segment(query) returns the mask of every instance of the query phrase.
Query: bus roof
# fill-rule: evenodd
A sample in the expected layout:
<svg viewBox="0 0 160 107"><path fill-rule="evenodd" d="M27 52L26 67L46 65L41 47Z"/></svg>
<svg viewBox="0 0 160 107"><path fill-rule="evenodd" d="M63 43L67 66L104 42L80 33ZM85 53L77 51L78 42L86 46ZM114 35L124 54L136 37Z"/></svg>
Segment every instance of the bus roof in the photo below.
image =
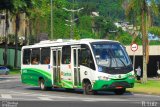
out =
<svg viewBox="0 0 160 107"><path fill-rule="evenodd" d="M67 45L71 45L76 44L74 45L79 44L88 44L94 42L113 42L120 43L117 41L110 40L106 40L102 39L104 40L100 39L82 39L78 40L68 39L59 39L55 40L48 40L40 41L40 42L33 45L24 46L21 48L32 48L41 47L54 46Z"/></svg>

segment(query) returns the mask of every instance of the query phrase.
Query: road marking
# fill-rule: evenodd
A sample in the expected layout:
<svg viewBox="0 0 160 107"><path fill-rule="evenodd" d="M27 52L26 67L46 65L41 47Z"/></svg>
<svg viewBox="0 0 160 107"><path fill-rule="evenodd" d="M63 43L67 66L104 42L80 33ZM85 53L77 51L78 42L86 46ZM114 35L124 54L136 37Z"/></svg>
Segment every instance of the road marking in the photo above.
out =
<svg viewBox="0 0 160 107"><path fill-rule="evenodd" d="M12 99L12 96L9 94L1 94L1 97L5 99Z"/></svg>
<svg viewBox="0 0 160 107"><path fill-rule="evenodd" d="M20 81L16 79L14 80L4 80L0 81L0 83L2 83L13 82Z"/></svg>
<svg viewBox="0 0 160 107"><path fill-rule="evenodd" d="M41 100L48 101L52 101L54 100L47 97L37 97Z"/></svg>
<svg viewBox="0 0 160 107"><path fill-rule="evenodd" d="M66 96L56 95L48 95L40 94L36 94L32 92L30 93L24 92L20 92L10 91L12 95L20 96L24 96L22 95L27 96L33 96L39 99L46 101L58 101L56 100L61 101L67 101L65 100L70 101L86 101L90 102L97 101L130 101L127 99L116 99L118 98L115 99L105 98L101 99L103 98L94 98L86 97L88 98L84 97L86 98L82 97L77 97L73 96L75 97L70 96Z"/></svg>
<svg viewBox="0 0 160 107"><path fill-rule="evenodd" d="M160 96L158 95L153 95L141 94L133 94L137 96L141 96L145 97L143 96L148 97L154 97L152 96L159 98L160 98Z"/></svg>

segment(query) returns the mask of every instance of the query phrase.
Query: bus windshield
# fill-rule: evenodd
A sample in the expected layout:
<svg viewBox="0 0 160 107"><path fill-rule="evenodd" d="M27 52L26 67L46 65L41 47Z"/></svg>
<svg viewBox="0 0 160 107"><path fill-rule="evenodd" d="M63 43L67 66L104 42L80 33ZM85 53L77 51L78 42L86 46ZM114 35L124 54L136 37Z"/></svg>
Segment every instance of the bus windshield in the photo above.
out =
<svg viewBox="0 0 160 107"><path fill-rule="evenodd" d="M127 68L129 66L131 66L131 62L128 55L125 50L123 46L118 43L111 42L107 43L109 42L98 42L90 44L92 45L92 48L96 59L97 65L104 68L104 67L107 68L114 68L118 69Z"/></svg>

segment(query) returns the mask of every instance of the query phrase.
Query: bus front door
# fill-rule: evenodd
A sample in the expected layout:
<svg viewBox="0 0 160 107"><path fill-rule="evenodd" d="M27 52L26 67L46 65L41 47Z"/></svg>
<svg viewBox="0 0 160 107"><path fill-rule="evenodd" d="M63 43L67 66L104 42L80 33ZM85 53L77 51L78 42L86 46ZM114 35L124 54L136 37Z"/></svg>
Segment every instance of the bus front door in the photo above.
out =
<svg viewBox="0 0 160 107"><path fill-rule="evenodd" d="M73 61L72 65L73 69L72 67L73 75L73 83L74 87L81 86L80 73L80 68L79 59L80 51L80 47L72 47L72 63Z"/></svg>
<svg viewBox="0 0 160 107"><path fill-rule="evenodd" d="M54 49L53 50L53 82L54 86L56 86L60 85L61 80L60 77L60 72L61 58L61 50L62 52L61 48L56 48Z"/></svg>

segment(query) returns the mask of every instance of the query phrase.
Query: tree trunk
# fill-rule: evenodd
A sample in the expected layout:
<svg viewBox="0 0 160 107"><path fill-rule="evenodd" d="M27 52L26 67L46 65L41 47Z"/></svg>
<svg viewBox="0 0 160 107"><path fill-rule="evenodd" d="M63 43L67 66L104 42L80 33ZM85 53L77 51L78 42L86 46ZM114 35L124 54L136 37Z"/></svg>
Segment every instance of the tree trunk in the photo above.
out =
<svg viewBox="0 0 160 107"><path fill-rule="evenodd" d="M147 67L146 54L146 50L147 42L146 44L147 37L147 33L146 29L147 31L146 26L146 20L145 16L146 18L145 9L145 5L144 7L145 3L141 4L143 5L142 8L142 15L141 17L142 19L141 18L142 22L141 29L142 27L141 31L142 29L142 35L143 49L143 74L142 83L146 83L147 81Z"/></svg>
<svg viewBox="0 0 160 107"><path fill-rule="evenodd" d="M4 59L4 65L7 66L7 56L8 44L7 45L8 39L8 30L9 26L8 15L8 10L6 10L5 24L6 25L5 30L5 47L3 55Z"/></svg>
<svg viewBox="0 0 160 107"><path fill-rule="evenodd" d="M28 43L28 20L26 19L26 15L25 17L25 38L24 45L27 45Z"/></svg>
<svg viewBox="0 0 160 107"><path fill-rule="evenodd" d="M32 27L33 29L32 25L33 27L32 23L32 19L29 19L29 23L28 21L29 25L29 31L28 42L28 46L30 44L30 40L32 35Z"/></svg>
<svg viewBox="0 0 160 107"><path fill-rule="evenodd" d="M17 68L18 56L18 34L19 28L20 16L18 12L16 15L16 20L15 21L16 25L15 34L15 51L14 64L14 68Z"/></svg>

